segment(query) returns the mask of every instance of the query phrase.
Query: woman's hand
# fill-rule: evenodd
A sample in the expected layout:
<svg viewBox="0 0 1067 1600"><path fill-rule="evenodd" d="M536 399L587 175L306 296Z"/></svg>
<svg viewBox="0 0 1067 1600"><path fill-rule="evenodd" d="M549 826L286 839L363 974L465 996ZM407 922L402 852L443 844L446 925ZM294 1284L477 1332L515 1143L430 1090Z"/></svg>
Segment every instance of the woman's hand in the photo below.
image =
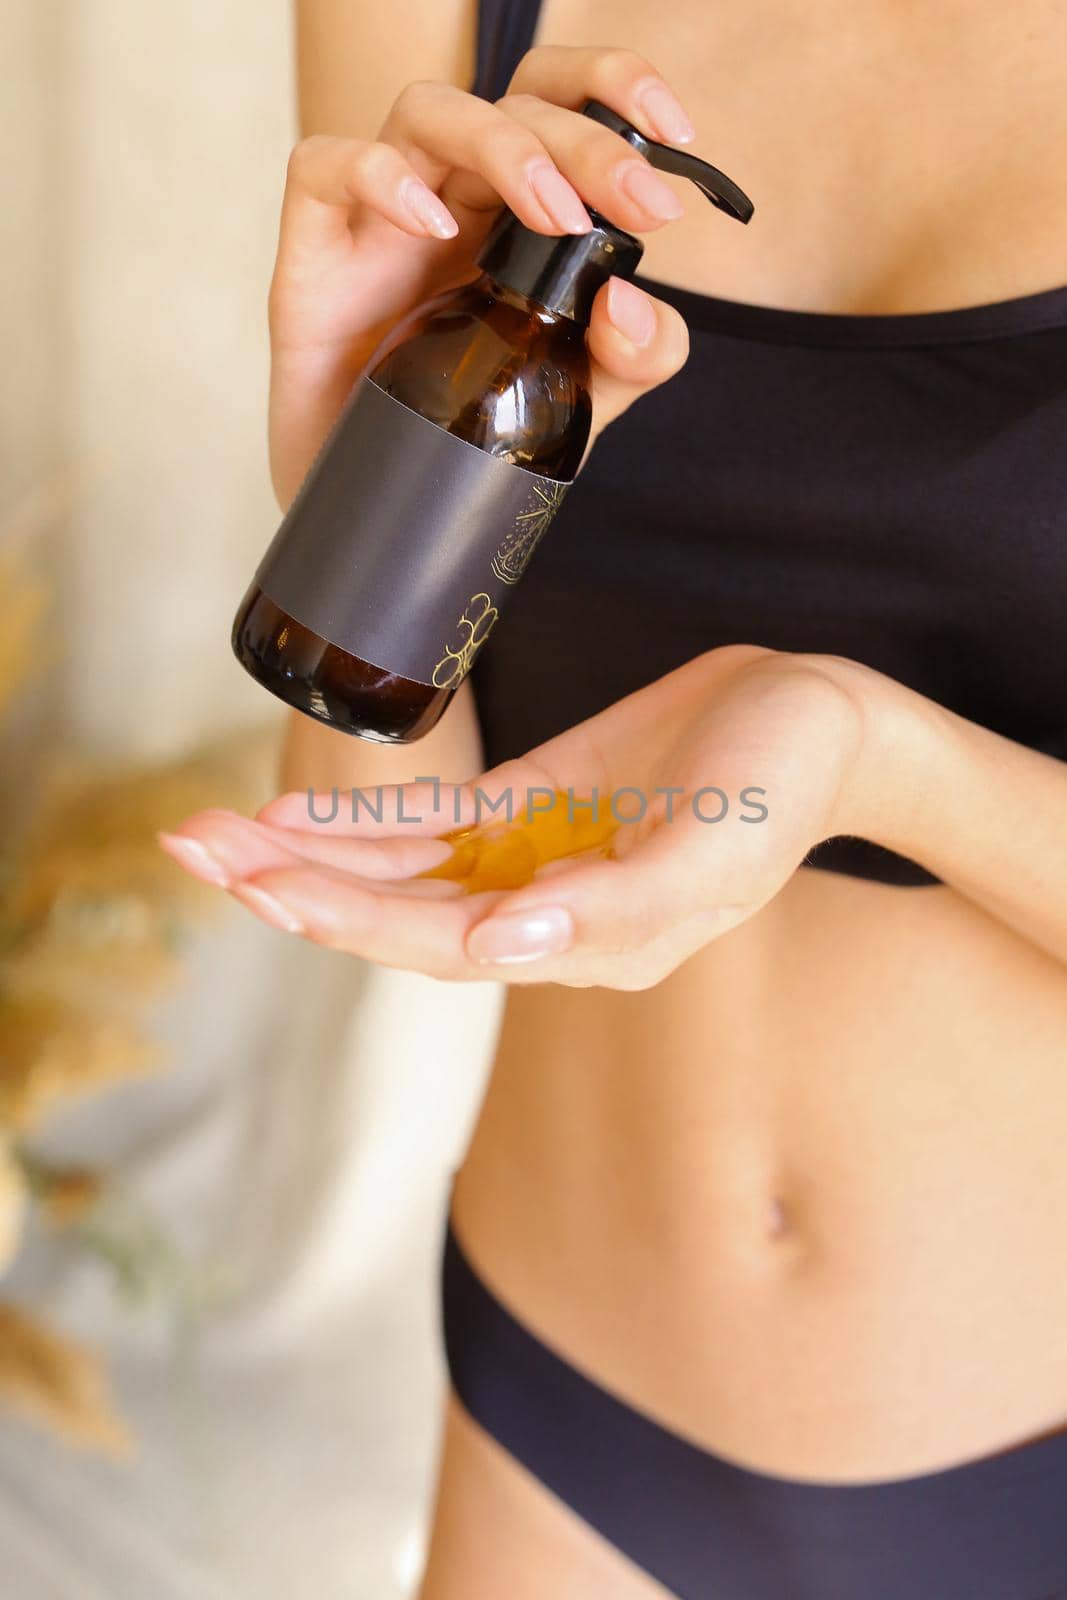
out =
<svg viewBox="0 0 1067 1600"><path fill-rule="evenodd" d="M219 810L193 816L166 846L188 870L229 890L266 921L336 949L441 978L641 989L654 985L707 942L751 915L776 894L815 844L834 833L859 831L867 804L858 782L869 743L864 706L867 670L828 658L793 656L751 647L729 647L708 653L529 754L462 788L419 782L382 791L382 821L374 821L365 805L353 822L350 796L343 796L333 821L331 796L286 795L266 806L254 822ZM522 889L462 895L456 884L413 876L445 858L447 848L433 836L479 817L476 788L496 803L510 790L517 817L551 791L570 790L579 801L595 793L623 820L616 835L616 857L553 862Z"/></svg>
<svg viewBox="0 0 1067 1600"><path fill-rule="evenodd" d="M628 231L648 232L683 213L676 191L619 136L577 113L585 99L598 98L655 139L677 142L693 137L686 113L651 64L627 50L544 47L532 50L520 64L507 93L495 106L446 83L412 83L396 98L376 141L317 136L298 144L290 159L277 260L269 300L272 355L270 422L272 475L280 504L288 505L363 366L387 330L424 298L472 277L474 257L503 202L529 227L546 234L582 233L591 225L583 200ZM642 393L673 375L688 356L687 329L676 311L615 278L596 297L588 339L593 362L594 434Z"/></svg>

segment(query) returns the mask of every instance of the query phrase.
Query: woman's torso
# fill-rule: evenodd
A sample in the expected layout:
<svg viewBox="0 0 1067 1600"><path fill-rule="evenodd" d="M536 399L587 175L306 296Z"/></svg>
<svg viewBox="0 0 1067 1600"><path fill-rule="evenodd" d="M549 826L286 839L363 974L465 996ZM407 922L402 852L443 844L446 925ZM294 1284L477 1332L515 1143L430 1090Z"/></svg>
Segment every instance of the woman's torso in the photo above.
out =
<svg viewBox="0 0 1067 1600"><path fill-rule="evenodd" d="M718 1452L785 1475L857 1478L914 1472L1002 1446L1067 1419L1067 1278L1058 1267L1067 1225L1067 1183L1059 1175L1067 1123L1067 986L1062 969L944 886L899 888L839 872L803 870L765 910L648 993L522 988L510 995L497 1066L455 1196L456 1227L485 1278L552 1344L635 1404ZM1067 97L1062 93L1067 29L1050 4L997 8L760 4L738 8L546 0L537 37L555 43L622 43L647 55L680 93L699 130L695 147L740 180L757 201L757 221L745 232L694 203L685 220L647 239L643 275L705 294L811 312L921 314L1039 293L1067 281ZM898 633L883 614L883 636L923 673L912 613L902 606ZM800 624L794 648L834 648L834 616ZM767 434L736 444L732 472L759 477ZM1004 661L1003 723L1035 699ZM801 514L811 495L796 485L797 562L810 571L813 548ZM985 645L965 607L953 641L961 661ZM960 590L991 564L986 540L961 556ZM1037 559L1065 540L1062 521L1032 528ZM1054 455L1038 467L1052 505L1065 470ZM966 384L946 392L946 411L984 403ZM709 524L707 562L722 558L722 536ZM1041 743L1042 728L1023 721L1016 736ZM1064 400L1046 372L1046 403ZM506 705L507 675L492 690Z"/></svg>

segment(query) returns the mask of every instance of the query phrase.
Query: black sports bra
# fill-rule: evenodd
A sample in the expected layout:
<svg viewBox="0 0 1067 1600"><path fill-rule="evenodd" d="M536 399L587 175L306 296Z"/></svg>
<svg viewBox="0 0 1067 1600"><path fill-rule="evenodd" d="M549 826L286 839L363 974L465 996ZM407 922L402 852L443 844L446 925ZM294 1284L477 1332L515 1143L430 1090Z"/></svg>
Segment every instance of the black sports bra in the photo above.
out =
<svg viewBox="0 0 1067 1600"><path fill-rule="evenodd" d="M519 755L712 647L744 641L782 650L836 654L864 662L973 721L1060 759L1067 759L1067 681L1062 657L1067 570L1067 286L986 306L902 315L818 314L745 305L639 278L649 292L678 308L691 328L691 356L682 373L640 401L602 435L511 601L507 621L480 657L473 676L489 765ZM475 93L497 99L535 35L539 0L481 0ZM903 886L937 882L922 867L861 839L833 839L815 849L807 865Z"/></svg>

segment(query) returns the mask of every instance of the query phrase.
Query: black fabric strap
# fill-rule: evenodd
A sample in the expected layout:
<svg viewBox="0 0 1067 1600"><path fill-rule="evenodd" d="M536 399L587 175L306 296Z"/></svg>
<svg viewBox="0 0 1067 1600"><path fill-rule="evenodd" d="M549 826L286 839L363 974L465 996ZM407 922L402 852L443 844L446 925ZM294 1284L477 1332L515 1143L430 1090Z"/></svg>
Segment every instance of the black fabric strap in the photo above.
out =
<svg viewBox="0 0 1067 1600"><path fill-rule="evenodd" d="M475 80L471 91L479 96L494 101L503 95L519 62L531 46L536 30L540 9L540 0L479 0L477 23L477 59Z"/></svg>

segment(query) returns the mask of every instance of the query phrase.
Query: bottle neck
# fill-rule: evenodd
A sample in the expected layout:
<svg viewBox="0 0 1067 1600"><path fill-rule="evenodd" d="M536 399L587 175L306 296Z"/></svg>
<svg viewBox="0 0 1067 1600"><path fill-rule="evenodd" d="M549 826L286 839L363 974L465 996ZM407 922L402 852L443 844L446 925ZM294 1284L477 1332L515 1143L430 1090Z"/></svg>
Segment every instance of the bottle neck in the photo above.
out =
<svg viewBox="0 0 1067 1600"><path fill-rule="evenodd" d="M531 296L516 289L496 277L490 272L483 270L482 278L495 298L547 326L574 320L565 317L562 313L542 304Z"/></svg>
<svg viewBox="0 0 1067 1600"><path fill-rule="evenodd" d="M597 290L613 275L633 277L644 250L639 240L592 212L593 227L587 234L556 236L543 235L525 226L509 211L504 211L479 252L478 264L493 282L556 315L587 326Z"/></svg>

